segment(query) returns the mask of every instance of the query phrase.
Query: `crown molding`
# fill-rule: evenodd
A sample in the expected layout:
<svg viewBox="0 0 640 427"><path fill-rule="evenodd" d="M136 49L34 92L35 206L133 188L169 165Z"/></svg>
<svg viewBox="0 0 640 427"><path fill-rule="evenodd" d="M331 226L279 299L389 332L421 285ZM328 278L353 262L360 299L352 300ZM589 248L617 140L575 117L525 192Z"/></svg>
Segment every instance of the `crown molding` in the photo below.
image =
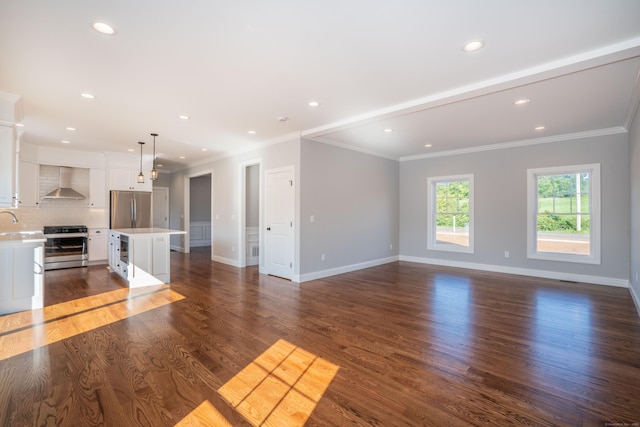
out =
<svg viewBox="0 0 640 427"><path fill-rule="evenodd" d="M455 150L451 150L434 153L403 157L398 160L402 162L430 158L450 156L488 151L534 145L588 138L617 134L628 133L628 130L622 126L616 127L565 134L532 139L506 142Z"/></svg>
<svg viewBox="0 0 640 427"><path fill-rule="evenodd" d="M399 160L399 158L382 154L374 151L352 146L347 145L335 142L325 138L318 137L314 138L303 138L310 141L321 143L334 146L340 148L349 150L357 152L387 159L397 161Z"/></svg>
<svg viewBox="0 0 640 427"><path fill-rule="evenodd" d="M631 127L639 107L640 103L640 70L637 75L634 87L630 104L625 121L625 127L628 131Z"/></svg>
<svg viewBox="0 0 640 427"><path fill-rule="evenodd" d="M410 101L394 105L314 128L302 131L300 136L314 139L335 132L341 131L386 119L397 117L501 91L515 88L540 81L558 77L635 57L640 56L640 37L604 47L525 69L505 74L489 79L462 86Z"/></svg>

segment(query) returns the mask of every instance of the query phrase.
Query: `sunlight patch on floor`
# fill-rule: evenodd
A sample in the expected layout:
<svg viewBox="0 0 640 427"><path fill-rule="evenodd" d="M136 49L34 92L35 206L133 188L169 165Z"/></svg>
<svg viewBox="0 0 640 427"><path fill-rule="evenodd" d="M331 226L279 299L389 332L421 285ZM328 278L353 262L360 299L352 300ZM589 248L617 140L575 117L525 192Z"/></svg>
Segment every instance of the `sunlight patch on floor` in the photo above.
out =
<svg viewBox="0 0 640 427"><path fill-rule="evenodd" d="M280 339L224 385L218 391L244 418L254 426L269 425L303 426L337 373L339 367L284 340Z"/></svg>
<svg viewBox="0 0 640 427"><path fill-rule="evenodd" d="M0 317L0 360L6 359L118 321L184 299L182 295L173 291L167 285L133 289L121 289L54 305L40 309L11 314Z"/></svg>
<svg viewBox="0 0 640 427"><path fill-rule="evenodd" d="M232 425L209 401L205 401L195 409L178 423L173 427L198 427L202 426L217 427L231 427Z"/></svg>

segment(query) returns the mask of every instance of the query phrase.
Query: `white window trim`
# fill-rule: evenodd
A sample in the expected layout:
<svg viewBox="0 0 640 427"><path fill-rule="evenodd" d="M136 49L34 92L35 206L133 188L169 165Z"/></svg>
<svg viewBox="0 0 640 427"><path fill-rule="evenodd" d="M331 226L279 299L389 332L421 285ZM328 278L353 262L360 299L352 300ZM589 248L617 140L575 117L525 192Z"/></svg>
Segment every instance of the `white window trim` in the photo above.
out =
<svg viewBox="0 0 640 427"><path fill-rule="evenodd" d="M474 253L474 174L459 175L434 177L428 177L428 207L427 218L428 224L427 235L428 239L427 244L427 249L432 250L463 253ZM438 243L436 240L436 228L435 219L436 207L435 188L436 184L441 182L464 181L469 180L469 247L445 243Z"/></svg>
<svg viewBox="0 0 640 427"><path fill-rule="evenodd" d="M527 257L533 259L592 264L601 264L601 199L600 164L585 164L582 165L529 169L527 171ZM591 255L537 252L537 199L538 195L537 186L537 176L549 175L575 174L578 173L590 173L590 184L590 241Z"/></svg>

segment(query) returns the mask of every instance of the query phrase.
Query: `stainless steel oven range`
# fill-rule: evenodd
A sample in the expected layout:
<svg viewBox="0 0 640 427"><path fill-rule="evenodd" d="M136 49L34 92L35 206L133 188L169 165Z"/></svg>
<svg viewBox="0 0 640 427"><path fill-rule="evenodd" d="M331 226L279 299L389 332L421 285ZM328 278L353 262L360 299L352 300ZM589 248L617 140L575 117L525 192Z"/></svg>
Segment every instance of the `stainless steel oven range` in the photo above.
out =
<svg viewBox="0 0 640 427"><path fill-rule="evenodd" d="M82 267L87 266L88 260L88 227L79 225L81 226L45 226L43 230L46 239L45 246L45 270L49 270L76 267Z"/></svg>

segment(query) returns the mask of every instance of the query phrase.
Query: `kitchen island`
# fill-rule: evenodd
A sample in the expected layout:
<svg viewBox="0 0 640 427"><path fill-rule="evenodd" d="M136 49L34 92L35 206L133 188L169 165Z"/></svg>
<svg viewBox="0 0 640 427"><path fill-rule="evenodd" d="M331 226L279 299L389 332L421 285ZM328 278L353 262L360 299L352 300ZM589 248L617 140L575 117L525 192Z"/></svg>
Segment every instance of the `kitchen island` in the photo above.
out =
<svg viewBox="0 0 640 427"><path fill-rule="evenodd" d="M129 228L127 229L109 229L109 264L111 271L117 273L126 280L131 288L166 283L170 283L170 235L186 234L185 231L160 228Z"/></svg>
<svg viewBox="0 0 640 427"><path fill-rule="evenodd" d="M43 308L44 262L44 244L46 240L42 231L7 231L0 233L0 315L34 309Z"/></svg>

